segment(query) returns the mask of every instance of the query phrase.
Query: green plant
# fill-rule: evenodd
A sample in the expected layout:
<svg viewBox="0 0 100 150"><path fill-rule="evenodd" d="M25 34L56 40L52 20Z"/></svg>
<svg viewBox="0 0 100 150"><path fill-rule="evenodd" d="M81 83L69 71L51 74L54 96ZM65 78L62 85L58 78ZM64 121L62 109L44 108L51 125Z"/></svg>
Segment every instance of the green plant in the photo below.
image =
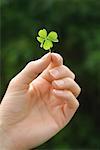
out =
<svg viewBox="0 0 100 150"><path fill-rule="evenodd" d="M47 36L47 32L46 29L41 29L38 33L39 37L38 35L37 39L40 43L40 47L44 49L45 50L49 50L51 53L51 49L53 46L53 42L58 42L58 38L57 40L58 36L57 33L53 31L51 31Z"/></svg>

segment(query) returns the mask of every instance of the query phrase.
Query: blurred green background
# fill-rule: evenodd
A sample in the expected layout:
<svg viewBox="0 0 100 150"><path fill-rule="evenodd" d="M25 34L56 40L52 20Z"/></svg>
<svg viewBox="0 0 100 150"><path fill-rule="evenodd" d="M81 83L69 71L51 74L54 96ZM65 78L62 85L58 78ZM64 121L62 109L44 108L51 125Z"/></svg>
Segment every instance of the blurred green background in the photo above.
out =
<svg viewBox="0 0 100 150"><path fill-rule="evenodd" d="M37 148L40 149L53 150L82 149L100 149L100 0L28 0L0 0L1 18L1 57L1 86L0 93L1 97L3 97L8 84L11 78L15 76L28 62L34 59L40 58L40 57L47 52L43 50L39 47L39 44L36 40L37 33L40 28L45 28L49 31L53 30L57 32L59 35L60 42L54 45L53 51L59 53L63 56L65 65L67 65L76 75L76 80L80 85L82 89L81 95L79 97L80 107L71 122L58 134L50 140L44 144Z"/></svg>

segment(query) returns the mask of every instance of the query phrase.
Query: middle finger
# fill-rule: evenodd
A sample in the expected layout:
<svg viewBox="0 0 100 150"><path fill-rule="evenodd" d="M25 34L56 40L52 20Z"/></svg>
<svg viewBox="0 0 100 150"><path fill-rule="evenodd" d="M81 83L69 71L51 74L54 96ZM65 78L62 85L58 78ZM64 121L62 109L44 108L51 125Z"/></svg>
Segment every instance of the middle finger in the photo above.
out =
<svg viewBox="0 0 100 150"><path fill-rule="evenodd" d="M71 77L69 78L75 79L75 75L74 74L69 68L64 65L63 65L56 67L50 70L49 72L53 79L57 79L55 80L60 79L66 77Z"/></svg>

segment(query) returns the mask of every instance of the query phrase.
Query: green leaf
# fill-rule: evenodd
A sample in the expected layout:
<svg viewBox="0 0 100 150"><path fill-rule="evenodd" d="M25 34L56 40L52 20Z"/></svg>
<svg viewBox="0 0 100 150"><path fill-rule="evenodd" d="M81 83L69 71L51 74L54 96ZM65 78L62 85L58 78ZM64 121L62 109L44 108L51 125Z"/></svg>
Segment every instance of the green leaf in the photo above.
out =
<svg viewBox="0 0 100 150"><path fill-rule="evenodd" d="M52 31L48 34L48 35L47 37L47 33L46 29L43 29L38 32L39 37L38 35L37 40L41 43L40 46L40 47L46 49L44 50L48 50L52 48L53 46L53 42L58 42L57 36L58 38L58 36L56 32Z"/></svg>
<svg viewBox="0 0 100 150"><path fill-rule="evenodd" d="M43 41L45 40L41 37L37 37L37 40L41 43L45 42Z"/></svg>
<svg viewBox="0 0 100 150"><path fill-rule="evenodd" d="M58 42L57 38L58 36L56 32L53 31L49 33L47 38L52 41L54 42Z"/></svg>
<svg viewBox="0 0 100 150"><path fill-rule="evenodd" d="M43 48L46 50L48 50L53 47L53 43L49 40L46 40L43 45Z"/></svg>
<svg viewBox="0 0 100 150"><path fill-rule="evenodd" d="M60 40L57 39L53 40L53 42L60 42L58 41Z"/></svg>
<svg viewBox="0 0 100 150"><path fill-rule="evenodd" d="M41 29L38 33L39 36L43 38L46 38L47 36L47 32L44 28L42 31Z"/></svg>

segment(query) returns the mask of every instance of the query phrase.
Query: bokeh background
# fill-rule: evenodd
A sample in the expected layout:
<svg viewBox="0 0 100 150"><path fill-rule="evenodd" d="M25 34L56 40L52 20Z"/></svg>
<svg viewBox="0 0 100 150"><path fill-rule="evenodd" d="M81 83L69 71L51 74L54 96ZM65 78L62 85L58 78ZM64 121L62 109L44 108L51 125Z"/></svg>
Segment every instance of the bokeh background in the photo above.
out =
<svg viewBox="0 0 100 150"><path fill-rule="evenodd" d="M54 30L59 34L59 38L60 42L54 45L53 51L61 54L64 58L64 62L76 75L76 80L80 85L82 89L81 95L79 97L80 107L71 122L58 134L50 140L36 149L56 150L79 149L100 149L100 0L28 0L0 0L1 20L1 54L0 58L1 62L1 78L0 86L1 84L0 94L2 99L10 79L16 75L29 61L39 58L47 52L43 50L39 47L39 44L36 40L37 33L40 28L45 28L49 31Z"/></svg>

